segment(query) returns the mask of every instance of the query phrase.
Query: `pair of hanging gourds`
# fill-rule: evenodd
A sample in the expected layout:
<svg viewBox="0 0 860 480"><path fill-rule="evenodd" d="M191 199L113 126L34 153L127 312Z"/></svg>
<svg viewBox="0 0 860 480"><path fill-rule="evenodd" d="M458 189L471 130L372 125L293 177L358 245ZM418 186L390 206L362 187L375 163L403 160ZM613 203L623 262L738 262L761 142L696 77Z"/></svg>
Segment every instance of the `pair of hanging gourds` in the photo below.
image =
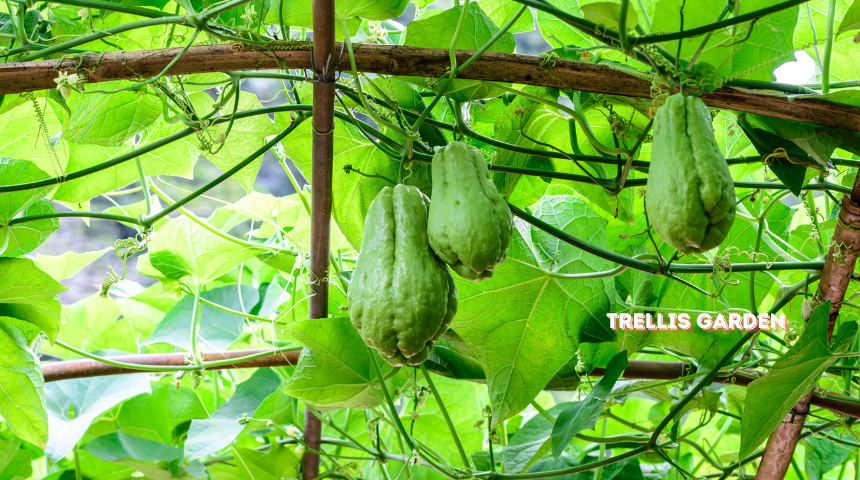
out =
<svg viewBox="0 0 860 480"><path fill-rule="evenodd" d="M463 278L476 281L491 277L495 266L505 258L513 227L511 211L490 178L486 162L478 149L464 142L455 141L436 150L432 163L432 202L416 187L402 184L383 188L371 204L365 220L363 241L348 293L348 308L351 320L368 346L378 350L389 363L396 366L419 365L427 359L435 343L446 331L457 309L457 290L448 265Z"/></svg>
<svg viewBox="0 0 860 480"><path fill-rule="evenodd" d="M350 318L367 345L378 350L393 365L417 365L425 361L454 316L457 306L456 287L445 263L462 277L472 280L489 279L495 266L505 258L513 227L510 209L491 181L486 163L477 149L463 142L453 142L435 152L432 165L432 203L414 186L385 187L372 203L367 216L361 254L355 268L348 296ZM699 98L676 94L669 97L656 114L648 183L646 210L651 224L662 239L683 254L701 253L716 247L726 238L733 222L736 208L735 188L726 161L714 137L709 110Z"/></svg>

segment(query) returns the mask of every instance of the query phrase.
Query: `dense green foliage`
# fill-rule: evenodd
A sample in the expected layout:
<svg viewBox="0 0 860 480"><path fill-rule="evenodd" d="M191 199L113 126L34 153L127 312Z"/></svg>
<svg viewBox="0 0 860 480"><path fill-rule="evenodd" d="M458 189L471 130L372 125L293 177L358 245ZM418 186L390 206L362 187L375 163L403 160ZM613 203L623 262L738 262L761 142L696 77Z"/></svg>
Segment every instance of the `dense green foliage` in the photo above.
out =
<svg viewBox="0 0 860 480"><path fill-rule="evenodd" d="M217 72L87 84L93 72L74 68L56 71L56 88L0 98L0 479L276 479L300 476L306 406L323 419L322 474L349 480L523 480L547 477L599 480L748 475L758 466L761 444L808 390L858 404L857 287L851 283L831 342L827 337L827 306L815 294L828 247L844 253L831 239L843 194L851 192L860 162L860 134L814 124L705 107L695 97L718 88L860 106L860 0L561 0L473 1L336 0L337 41L349 36L336 86L331 270L325 279L309 275L311 153L311 73L291 68ZM188 48L231 42L237 50L307 50L312 0L59 0L0 2L0 56L5 62L74 59L81 55L178 47L177 63ZM548 42L534 77L550 76L563 59L584 62L631 74L647 82L637 97L459 78L470 63L454 63L442 78L392 77L359 73L352 60L362 43L519 53L528 39ZM860 462L852 419L814 406L788 478L853 478ZM606 313L783 313L789 318L789 332L611 331ZM686 251L663 232L652 197L669 194L653 182L715 184L687 195L689 216L736 193L735 221L710 227L687 223L704 253ZM109 355L182 354L186 365L145 367L152 372L46 381L47 364L86 357L118 365ZM469 267L482 281L449 275L428 246L425 197L433 197L428 214L458 231L447 261ZM295 366L229 370L203 353L261 348L265 355L302 351ZM819 73L804 86L774 84L773 69L792 59L795 50L807 53ZM675 362L682 377L658 382L622 377L623 370L643 361ZM308 320L309 290L312 282L329 286L329 318ZM673 104L693 105L696 122L669 117ZM400 272L382 260L405 245ZM763 377L745 387L731 380L751 371ZM446 178L457 191L436 194ZM508 207L490 194L488 179ZM725 157L728 174L713 164ZM451 225L459 210L470 217Z"/></svg>

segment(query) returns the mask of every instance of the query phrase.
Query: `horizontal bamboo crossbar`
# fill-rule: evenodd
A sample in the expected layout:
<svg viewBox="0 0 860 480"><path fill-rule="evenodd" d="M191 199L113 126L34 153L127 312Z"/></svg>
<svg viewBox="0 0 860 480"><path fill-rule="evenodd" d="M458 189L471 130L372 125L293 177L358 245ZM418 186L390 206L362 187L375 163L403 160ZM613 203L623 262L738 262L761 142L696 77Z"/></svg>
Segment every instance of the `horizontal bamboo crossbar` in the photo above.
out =
<svg viewBox="0 0 860 480"><path fill-rule="evenodd" d="M651 83L602 65L559 59L549 66L541 57L488 51L463 71L458 78L574 89L578 91L645 98L649 97ZM178 48L88 55L78 58L0 64L0 94L12 94L56 87L57 69L69 71L77 67L86 72L89 83L150 78L160 73L182 49ZM740 90L724 87L711 94L701 96L710 107L764 115L860 132L860 108L809 97L790 101L785 96L763 91ZM171 68L167 75L288 68L301 70L311 68L309 49L270 51L241 44L219 44L191 47ZM354 54L358 71L390 75L438 78L449 70L450 62L447 50L394 45L360 44ZM457 50L458 63L464 63L474 52ZM338 70L349 70L349 59L343 56ZM341 43L335 47L340 52Z"/></svg>

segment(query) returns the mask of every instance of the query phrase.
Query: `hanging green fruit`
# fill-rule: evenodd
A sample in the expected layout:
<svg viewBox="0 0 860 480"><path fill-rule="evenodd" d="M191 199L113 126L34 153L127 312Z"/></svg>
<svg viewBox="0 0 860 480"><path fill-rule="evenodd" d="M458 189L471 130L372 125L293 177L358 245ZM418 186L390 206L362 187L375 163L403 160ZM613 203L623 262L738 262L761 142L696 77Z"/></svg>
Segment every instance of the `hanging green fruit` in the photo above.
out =
<svg viewBox="0 0 860 480"><path fill-rule="evenodd" d="M364 235L360 254L354 270L348 294L348 309L352 324L359 330L364 341L369 347L379 350L388 363L396 366L419 365L427 359L436 342L447 329L457 309L457 293L453 279L446 265L435 256L428 243L427 232L428 199L416 186L398 185L393 188L385 187L372 202L365 220Z"/></svg>
<svg viewBox="0 0 860 480"><path fill-rule="evenodd" d="M432 198L428 221L428 236L430 244L437 255L462 277L472 280L488 279L493 273L494 267L504 259L511 239L513 222L510 209L490 178L486 162L478 149L464 142L454 141L444 147L437 149L432 161Z"/></svg>
<svg viewBox="0 0 860 480"><path fill-rule="evenodd" d="M735 189L726 161L714 137L710 112L700 98L678 94L671 95L655 115L651 161L647 180L646 211L651 224L662 239L682 254L702 253L718 246L726 237L734 220L736 205Z"/></svg>

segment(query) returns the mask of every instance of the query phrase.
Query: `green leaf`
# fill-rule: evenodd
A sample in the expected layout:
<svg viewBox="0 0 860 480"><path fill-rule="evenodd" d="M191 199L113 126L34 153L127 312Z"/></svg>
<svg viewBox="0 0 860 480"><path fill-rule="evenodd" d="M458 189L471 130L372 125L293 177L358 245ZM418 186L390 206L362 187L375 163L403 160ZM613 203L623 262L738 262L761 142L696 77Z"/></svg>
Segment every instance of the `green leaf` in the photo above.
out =
<svg viewBox="0 0 860 480"><path fill-rule="evenodd" d="M30 348L26 336L5 318L0 318L0 414L14 434L24 440L40 447L44 447L48 440L48 424L42 371L39 360Z"/></svg>
<svg viewBox="0 0 860 480"><path fill-rule="evenodd" d="M7 257L18 257L32 252L47 240L60 226L58 218L47 218L40 220L30 221L0 228L0 238L4 238L5 251L0 252L0 255ZM56 213L56 209L51 202L44 200L39 200L27 207L23 213L24 217Z"/></svg>
<svg viewBox="0 0 860 480"><path fill-rule="evenodd" d="M223 172L232 168L265 144L265 138L279 133L270 119L265 115L259 115L235 121L223 145L220 149L216 146L217 153L203 153L205 157ZM257 174L262 164L262 156L255 160L231 177L235 180L248 192L252 191ZM242 91L240 97L237 111L244 111L262 108L262 104L252 92ZM207 133L213 140L217 140L221 135L227 134L227 123L209 127ZM221 114L226 116L234 112L234 98L227 102ZM211 99L206 92L198 92L191 97L204 97L211 104Z"/></svg>
<svg viewBox="0 0 860 480"><path fill-rule="evenodd" d="M103 256L109 251L114 251L113 247L109 247L102 250L78 254L71 251L68 251L58 256L53 256L38 254L36 256L36 262L39 268L57 281L65 280L73 276L90 264Z"/></svg>
<svg viewBox="0 0 860 480"><path fill-rule="evenodd" d="M0 132L4 132L0 139L0 155L14 158L27 159L44 172L54 176L62 176L68 159L68 154L64 142L60 142L50 151L45 140L46 134L42 130L42 119L47 130L47 135L50 139L63 132L62 122L48 105L47 99L42 98L37 100L39 107L38 113L32 102L28 101L6 113L0 116ZM45 194L37 196L40 199ZM5 180L5 175L0 175ZM21 194L26 192L17 192Z"/></svg>
<svg viewBox="0 0 860 480"><path fill-rule="evenodd" d="M247 196L227 207L240 213L256 221L263 222L258 230L253 232L253 236L265 239L271 238L277 235L275 225L281 228L283 236L287 238L294 244L306 251L310 251L310 218L297 194L279 197L257 192L252 192ZM335 223L331 229L330 248L335 251L342 250L351 250L352 248ZM306 198L310 199L310 191L304 191Z"/></svg>
<svg viewBox="0 0 860 480"><path fill-rule="evenodd" d="M103 298L96 293L72 304L63 305L62 310L65 323L58 337L61 340L75 347L90 351L95 351L109 348L123 351L136 352L137 346L134 338L112 339L106 335L120 316L116 303L112 298ZM61 347L52 345L43 345L43 351L61 358L66 358L70 356L69 352Z"/></svg>
<svg viewBox="0 0 860 480"><path fill-rule="evenodd" d="M169 278L178 279L189 277L201 285L217 278L247 260L263 253L263 249L239 245L214 234L186 216L182 216L171 220L154 233L148 244L148 254L138 257L138 271L147 275L156 276L160 273ZM153 267L147 269L145 257Z"/></svg>
<svg viewBox="0 0 860 480"><path fill-rule="evenodd" d="M273 0L271 7L268 12L265 22L275 25L280 25L280 15L282 15L284 25L295 29L300 28L313 29L312 8L312 0ZM337 12L347 2L337 2L335 6L337 18L348 18L347 22L350 36L354 36L360 27L361 23L361 19L357 18L350 18L341 16ZM335 36L338 40L344 38L341 23L340 21L335 21Z"/></svg>
<svg viewBox="0 0 860 480"><path fill-rule="evenodd" d="M33 459L34 455L31 451L23 449L17 449L12 457L6 463L4 468L0 469L0 480L27 480L33 477ZM16 442L10 441L7 444L15 445Z"/></svg>
<svg viewBox="0 0 860 480"><path fill-rule="evenodd" d="M42 170L33 162L6 157L0 157L0 185L5 186L33 182L48 179L49 175ZM32 189L14 192L0 193L0 226L4 226L20 212L24 210L46 195L52 187L41 187L43 188Z"/></svg>
<svg viewBox="0 0 860 480"><path fill-rule="evenodd" d="M748 387L746 403L741 422L741 437L739 457L746 458L770 435L798 401L809 393L824 370L838 359L832 354L844 352L852 343L857 331L857 322L843 323L833 341L828 346L827 333L830 302L829 300L815 308L801 336L788 352L778 359L766 375L752 382Z"/></svg>
<svg viewBox="0 0 860 480"><path fill-rule="evenodd" d="M344 168L347 164L367 175L376 175L393 179L397 179L397 171L392 161L380 151L351 124L336 120L334 132L333 169L332 191L333 197L332 215L346 238L356 250L360 249L364 231L364 219L370 204L382 188L392 184L383 179L345 172ZM282 143L287 154L308 180L312 178L311 158L312 132L310 122L304 122Z"/></svg>
<svg viewBox="0 0 860 480"><path fill-rule="evenodd" d="M607 2L596 2L587 4L581 6L582 14L582 18L598 25L602 25L607 28L617 30L619 29L621 10L621 6L619 3ZM629 8L626 23L626 31L632 30L639 22L637 13L633 8Z"/></svg>
<svg viewBox="0 0 860 480"><path fill-rule="evenodd" d="M331 410L341 408L373 408L379 404L372 385L374 378L371 353L362 340L358 332L346 317L331 317L325 319L299 320L285 324L285 332L305 345L294 373L286 384L285 393L321 410ZM383 363L382 368L384 373L390 371L391 367Z"/></svg>
<svg viewBox="0 0 860 480"><path fill-rule="evenodd" d="M185 444L185 461L189 462L214 453L230 445L243 430L245 426L236 421L246 415L251 417L264 400L280 387L280 379L276 373L270 369L257 369L250 378L237 386L234 395L216 410L206 419L196 419L192 421Z"/></svg>
<svg viewBox="0 0 860 480"><path fill-rule="evenodd" d="M98 416L125 400L144 393L151 393L148 373L140 373L127 375L73 379L47 384L46 395L50 436L45 451L46 456L53 462L57 462L71 452ZM70 416L70 410L75 413Z"/></svg>
<svg viewBox="0 0 860 480"><path fill-rule="evenodd" d="M0 258L0 316L8 316L29 322L35 325L45 332L52 341L56 338L59 331L60 317L60 303L56 295L68 289L40 270L32 260L24 258Z"/></svg>
<svg viewBox="0 0 860 480"><path fill-rule="evenodd" d="M836 34L837 37L844 32L856 29L860 29L860 1L854 0L850 7L843 17Z"/></svg>
<svg viewBox="0 0 860 480"><path fill-rule="evenodd" d="M545 40L553 47L563 47L567 46L580 47L586 47L592 45L591 39L572 26L552 15L541 10L536 11L538 27ZM556 7L563 11L575 16L581 17L582 13L579 0L547 0L546 3Z"/></svg>
<svg viewBox="0 0 860 480"><path fill-rule="evenodd" d="M554 428L552 423L542 415L536 414L525 423L510 439L508 445L503 452L503 463L506 472L517 473L528 471L533 465L549 453L551 449L551 434ZM561 412L573 405L573 402L565 402L556 405L548 410L549 415L555 417Z"/></svg>
<svg viewBox="0 0 860 480"><path fill-rule="evenodd" d="M750 23L713 32L696 60L720 67L720 73L722 77L734 76L750 79L773 81L772 71L781 63L794 59L793 34L798 21L799 7L795 6L760 18L750 32ZM714 23L725 6L708 0L660 0L656 5L651 32L675 32L680 30L680 12L683 7L683 29L688 30ZM751 0L739 5L734 14L741 15L778 4L782 0ZM681 53L682 59L690 61L698 50L704 38L696 37L682 40ZM678 51L678 40L665 44L666 48L674 54ZM731 43L739 43L730 48ZM819 35L823 37L823 30Z"/></svg>
<svg viewBox="0 0 860 480"><path fill-rule="evenodd" d="M424 15L408 23L403 43L408 46L450 49L463 7L456 6L438 13ZM480 7L477 2L469 4L464 25L457 42L456 49L463 50L478 50L500 30ZM497 88L488 87L481 82L472 80L454 80L444 95L461 102L497 96L504 92ZM516 43L511 32L507 32L491 46L488 51L513 53ZM403 77L403 79L436 91L448 81L440 80L436 86L431 88L426 79L421 77Z"/></svg>
<svg viewBox="0 0 860 480"><path fill-rule="evenodd" d="M224 311L210 305L201 302L198 339L199 349L220 351L225 350L243 334L244 318ZM166 343L190 352L191 346L189 335L191 329L194 298L190 294L181 299L165 316L142 345ZM241 285L242 301L239 297L239 288L233 285L218 288L200 293L202 298L224 307L237 311L242 311L243 306L250 307L257 304L259 300L258 290L249 285Z"/></svg>
<svg viewBox="0 0 860 480"><path fill-rule="evenodd" d="M63 139L75 143L87 145L120 146L136 134L142 131L161 117L163 108L157 97L138 91L126 91L110 94L99 93L87 94L73 93L70 104L72 111L67 127L63 133ZM100 85L101 88L108 90L121 85L109 83Z"/></svg>
<svg viewBox="0 0 860 480"><path fill-rule="evenodd" d="M807 446L805 460L804 470L809 480L823 480L826 473L832 470L845 462L848 456L852 453L850 448L839 444L827 439L812 437L805 440ZM850 441L845 433L840 433L838 436Z"/></svg>
<svg viewBox="0 0 860 480"><path fill-rule="evenodd" d="M481 8L499 29L509 22L521 7L522 5L515 2L511 2L506 0L480 0L478 4ZM511 34L534 31L534 17L531 9L527 9L507 32Z"/></svg>
<svg viewBox="0 0 860 480"><path fill-rule="evenodd" d="M573 440L574 436L584 430L589 430L593 429L599 416L600 415L612 389L622 373L628 367L627 352L623 351L614 356L610 361L603 376L594 388L583 401L578 402L562 411L558 416L551 435L553 457L557 459L561 456L568 444Z"/></svg>
<svg viewBox="0 0 860 480"><path fill-rule="evenodd" d="M456 280L459 298L458 312L451 325L484 366L495 421L499 422L511 417L526 407L573 355L578 345L579 331L590 317L605 319L611 305L613 283L608 280L570 280L555 278L550 275L599 271L611 268L609 262L585 253L515 218L516 228L506 260L498 266L492 278L479 282ZM535 207L534 215L572 235L600 246L606 247L606 222L580 200L570 196L546 196ZM515 302L499 301L515 297Z"/></svg>
<svg viewBox="0 0 860 480"><path fill-rule="evenodd" d="M139 395L126 401L123 405L116 420L124 433L167 444L173 444L177 433L177 427L196 418L204 418L208 415L207 411L196 392L187 388L176 388L173 384L152 384L152 393Z"/></svg>
<svg viewBox="0 0 860 480"><path fill-rule="evenodd" d="M279 480L283 478L296 478L301 464L301 455L295 453L294 447L286 446L274 441L269 448L262 452L251 448L236 447L235 451L239 468L245 474L245 478L251 478L255 480Z"/></svg>
<svg viewBox="0 0 860 480"><path fill-rule="evenodd" d="M189 478L206 478L205 467L198 462L192 462L185 466L182 461L183 449L166 444L126 434L122 431L115 432L100 436L88 442L82 448L101 460L108 461L132 467L144 474L146 478L154 480L165 480Z"/></svg>
<svg viewBox="0 0 860 480"><path fill-rule="evenodd" d="M56 200L78 203L86 201L98 195L116 190L140 180L135 159L65 183L61 184L52 197ZM159 122L145 131L141 140L134 145L130 141L123 145L115 146L68 143L68 150L70 154L70 161L66 168L68 173L77 171L97 165L131 151L134 147L148 144L177 132L183 124L171 125ZM170 175L190 178L198 155L197 149L185 139L179 139L137 158L141 163L145 176L162 175Z"/></svg>

